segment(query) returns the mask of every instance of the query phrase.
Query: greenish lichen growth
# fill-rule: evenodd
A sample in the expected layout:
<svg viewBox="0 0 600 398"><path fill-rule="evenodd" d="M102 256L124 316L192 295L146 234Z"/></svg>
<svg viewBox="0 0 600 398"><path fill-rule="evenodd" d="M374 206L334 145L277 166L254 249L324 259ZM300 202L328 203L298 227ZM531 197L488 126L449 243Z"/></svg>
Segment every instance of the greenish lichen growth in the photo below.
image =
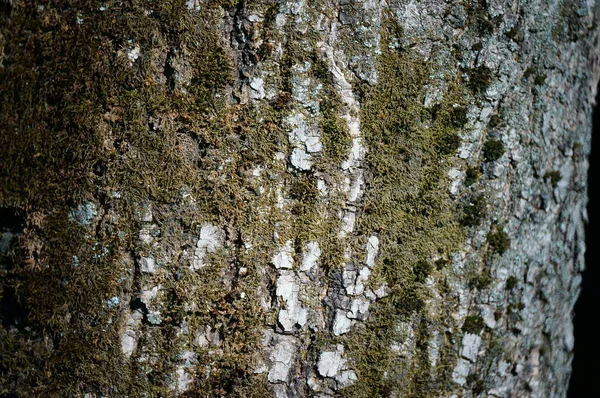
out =
<svg viewBox="0 0 600 398"><path fill-rule="evenodd" d="M510 248L510 240L507 233L501 229L497 229L488 233L487 237L487 241L491 250L496 253L501 255Z"/></svg>
<svg viewBox="0 0 600 398"><path fill-rule="evenodd" d="M504 144L499 140L491 139L486 141L483 148L483 156L485 161L489 162L497 160L501 158L505 151Z"/></svg>
<svg viewBox="0 0 600 398"><path fill-rule="evenodd" d="M514 27L513 27L505 33L505 36L509 39L513 41L518 41L515 39L517 39L519 32L518 28L516 26Z"/></svg>
<svg viewBox="0 0 600 398"><path fill-rule="evenodd" d="M468 108L463 106L458 106L452 108L449 113L451 125L456 128L462 128L468 121L467 112L468 114Z"/></svg>
<svg viewBox="0 0 600 398"><path fill-rule="evenodd" d="M522 302L518 302L516 303L512 303L508 305L506 309L507 315L512 315L517 313L521 311L526 307L524 303Z"/></svg>
<svg viewBox="0 0 600 398"><path fill-rule="evenodd" d="M536 69L532 66L530 66L526 68L523 74L523 76L526 80L527 79L531 76L536 73Z"/></svg>
<svg viewBox="0 0 600 398"><path fill-rule="evenodd" d="M438 144L438 150L440 154L444 155L448 155L455 154L458 149L460 145L460 137L455 133L449 133L440 137Z"/></svg>
<svg viewBox="0 0 600 398"><path fill-rule="evenodd" d="M467 383L471 388L472 394L477 395L483 393L486 389L487 388L486 383L482 380L478 374L470 374L467 378Z"/></svg>
<svg viewBox="0 0 600 398"><path fill-rule="evenodd" d="M431 272L433 267L430 263L424 260L421 260L417 262L417 263L413 268L413 272L415 276L415 281L419 283L424 283Z"/></svg>
<svg viewBox="0 0 600 398"><path fill-rule="evenodd" d="M503 117L499 114L495 114L490 117L489 125L488 123L489 128L493 129L498 127L502 126L503 121Z"/></svg>
<svg viewBox="0 0 600 398"><path fill-rule="evenodd" d="M487 10L487 0L472 0L470 1L465 1L464 4L468 19L468 23L475 28L479 35L488 35L493 33L494 27L494 20L490 18L490 16Z"/></svg>
<svg viewBox="0 0 600 398"><path fill-rule="evenodd" d="M544 84L546 80L546 76L542 74L538 74L534 79L534 85L539 86L543 85Z"/></svg>

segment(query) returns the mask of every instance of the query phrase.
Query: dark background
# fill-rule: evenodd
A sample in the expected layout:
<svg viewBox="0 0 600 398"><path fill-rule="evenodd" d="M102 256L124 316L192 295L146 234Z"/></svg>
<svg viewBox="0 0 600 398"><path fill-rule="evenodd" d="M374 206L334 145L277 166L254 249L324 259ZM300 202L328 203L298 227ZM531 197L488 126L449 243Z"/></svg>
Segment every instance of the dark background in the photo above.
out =
<svg viewBox="0 0 600 398"><path fill-rule="evenodd" d="M594 123L592 137L592 152L590 156L590 167L588 177L588 187L589 201L587 207L588 211L589 223L586 227L586 269L583 274L582 290L575 308L574 328L575 334L575 352L573 364L573 369L568 392L568 398L593 398L600 397L600 273L598 268L599 246L599 213L596 207L600 201L600 197L595 189L600 187L598 180L599 175L600 139L600 88L599 86L594 113Z"/></svg>

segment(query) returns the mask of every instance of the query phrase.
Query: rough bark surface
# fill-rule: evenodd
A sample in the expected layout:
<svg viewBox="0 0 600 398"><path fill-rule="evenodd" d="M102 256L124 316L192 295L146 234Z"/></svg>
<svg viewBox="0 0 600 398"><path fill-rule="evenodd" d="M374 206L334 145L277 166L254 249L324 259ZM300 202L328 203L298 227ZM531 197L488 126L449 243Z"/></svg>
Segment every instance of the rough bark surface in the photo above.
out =
<svg viewBox="0 0 600 398"><path fill-rule="evenodd" d="M183 1L0 1L0 298L0 395L59 397L249 396L304 397L565 397L573 351L572 313L583 269L586 186L593 100L599 75L598 24L600 9L596 1L411 0Z"/></svg>

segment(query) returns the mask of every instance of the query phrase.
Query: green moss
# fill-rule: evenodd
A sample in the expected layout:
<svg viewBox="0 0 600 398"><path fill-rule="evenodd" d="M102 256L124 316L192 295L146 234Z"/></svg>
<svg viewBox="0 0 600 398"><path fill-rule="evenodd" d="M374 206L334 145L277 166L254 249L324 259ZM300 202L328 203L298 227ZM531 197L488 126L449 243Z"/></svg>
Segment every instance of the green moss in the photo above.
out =
<svg viewBox="0 0 600 398"><path fill-rule="evenodd" d="M514 289L517 285L519 281L518 278L512 275L507 278L506 286L506 290L510 290Z"/></svg>
<svg viewBox="0 0 600 398"><path fill-rule="evenodd" d="M330 110L325 110L320 123L321 131L321 138L327 159L336 164L340 164L345 158L351 146L351 138L347 130L346 124Z"/></svg>
<svg viewBox="0 0 600 398"><path fill-rule="evenodd" d="M524 303L520 302L519 302L515 304L512 303L508 305L506 310L508 315L512 315L517 313L525 309L525 307Z"/></svg>
<svg viewBox="0 0 600 398"><path fill-rule="evenodd" d="M485 327L485 323L482 317L478 315L471 315L466 317L462 327L463 332L468 333L475 334L479 334Z"/></svg>
<svg viewBox="0 0 600 398"><path fill-rule="evenodd" d="M519 31L517 27L514 27L505 33L505 36L509 39L513 41L517 41L515 39L517 38Z"/></svg>
<svg viewBox="0 0 600 398"><path fill-rule="evenodd" d="M485 0L478 0L476 1L471 1L465 2L465 9L467 13L469 25L474 27L479 35L488 35L493 33L494 27L494 22L490 18L489 14L487 10L487 4Z"/></svg>
<svg viewBox="0 0 600 398"><path fill-rule="evenodd" d="M483 149L483 156L485 161L493 161L497 160L501 158L505 151L504 145L501 140L497 140L492 139L485 142Z"/></svg>
<svg viewBox="0 0 600 398"><path fill-rule="evenodd" d="M426 304L431 292L422 284L433 269L429 259L438 258L440 253L450 253L461 243L463 233L454 213L447 190L446 160L457 149L458 137L455 131L465 123L463 88L453 81L443 102L429 110L424 107L422 100L432 67L410 50L390 48L387 42L396 42L398 32L392 23L383 23L381 54L378 60L379 82L375 87L363 86L363 98L360 117L365 143L369 150L366 155L369 177L369 189L365 194L361 217L357 219L356 229L358 236L368 236L377 231L380 241L380 252L385 254L369 280L375 285L385 281L390 288L390 295L372 304L371 312L364 328L354 328L343 340L348 349L348 356L356 359L356 371L360 382L344 390L344 395L352 397L388 396L393 393L403 396L435 396L437 392L444 391L443 382L452 375L429 369L428 361L417 360L411 368L402 367L404 361L389 349L390 345L404 338L398 333L397 322L410 319L414 316L424 317ZM427 338L424 334L419 340L416 356L425 358L427 354Z"/></svg>
<svg viewBox="0 0 600 398"><path fill-rule="evenodd" d="M545 181L550 181L551 184L553 188L557 187L559 181L561 180L562 176L560 172L555 170L553 170L545 173L544 178Z"/></svg>
<svg viewBox="0 0 600 398"><path fill-rule="evenodd" d="M490 85L492 81L493 75L491 70L486 66L482 65L477 67L463 70L468 76L468 81L465 85L475 94L481 94L485 92Z"/></svg>
<svg viewBox="0 0 600 398"><path fill-rule="evenodd" d="M486 388L487 388L486 383L482 380L481 379L479 375L475 374L470 374L467 378L467 383L471 388L472 393L475 395L481 394L481 393L485 392Z"/></svg>
<svg viewBox="0 0 600 398"><path fill-rule="evenodd" d="M143 203L150 202L155 210L154 220L161 232L157 238L174 252L180 251L181 237L193 236L196 226L208 221L225 224L232 235L247 233L264 242L260 248L268 252L273 230L256 228L255 224L270 225L256 209L268 204L268 199L258 196L245 178L257 164L269 163L283 133L268 115L259 119L250 111L225 106L225 87L233 81L231 61L220 44L220 34L216 28L221 17L217 6L232 7L235 2L222 2L190 14L181 0L155 3L151 14L146 15L147 4L136 1L97 12L97 3L57 1L46 2L43 10L32 4L19 3L1 30L6 40L4 66L0 71L0 94L4 109L0 114L0 151L5 162L0 172L0 206L13 203L27 212L31 225L10 277L22 283L19 300L26 297L29 330L0 339L0 356L7 357L17 347L31 346L36 350L24 349L12 363L14 371L0 381L5 390L20 396L78 396L89 391L118 396L169 395L169 374L174 371L184 339L176 333L181 322L221 324L224 342L221 357L198 353L200 362L212 361L221 370L201 376L196 392L245 396L260 384L248 374L261 337L255 334L264 315L256 300L256 265L266 256L245 257L234 248L212 256L211 266L192 274L178 256L162 265L156 278L167 298L161 311L163 323L147 331L152 340L139 342L151 354L162 358L148 370L139 360L126 361L120 351L121 307L109 308L105 302L112 297L125 297L124 291L138 293L146 276L137 274L132 259L149 249L139 244L139 213ZM89 228L69 222L69 209L89 199L97 203L99 216ZM223 278L232 273L233 255L237 265L248 267L248 276L232 289L223 289ZM126 52L133 42L140 47L140 57L131 64ZM194 313L184 310L184 302L198 302L200 309ZM166 70L158 69L160 52L168 53ZM189 85L178 78L176 67L190 78ZM306 202L311 198L303 193L295 201ZM83 17L83 25L75 24L77 14ZM76 255L79 265L74 267L72 258ZM246 300L236 299L243 290Z"/></svg>
<svg viewBox="0 0 600 398"><path fill-rule="evenodd" d="M470 198L467 201L463 206L463 215L460 221L462 225L471 227L476 226L480 224L481 220L485 215L486 201L484 195L478 195Z"/></svg>
<svg viewBox="0 0 600 398"><path fill-rule="evenodd" d="M530 66L529 67L528 66L524 72L523 76L526 80L527 79L534 74L535 74L536 69L534 67Z"/></svg>
<svg viewBox="0 0 600 398"><path fill-rule="evenodd" d="M466 171L465 184L468 186L472 185L478 181L478 180L481 176L481 168L478 166L469 166Z"/></svg>
<svg viewBox="0 0 600 398"><path fill-rule="evenodd" d="M413 272L415 276L415 281L419 283L424 283L430 274L432 270L432 267L430 263L424 260L421 260L417 262L417 263L413 268Z"/></svg>
<svg viewBox="0 0 600 398"><path fill-rule="evenodd" d="M540 86L544 84L546 79L546 76L541 74L538 74L534 79L534 83L536 86Z"/></svg>
<svg viewBox="0 0 600 398"><path fill-rule="evenodd" d="M447 265L451 263L451 261L447 259L442 257L435 261L435 265L437 270L441 270Z"/></svg>
<svg viewBox="0 0 600 398"><path fill-rule="evenodd" d="M468 114L468 108L463 106L453 107L450 111L450 122L453 127L458 128L462 128L468 121L467 112Z"/></svg>
<svg viewBox="0 0 600 398"><path fill-rule="evenodd" d="M452 133L444 135L440 138L438 145L438 150L441 154L446 155L455 154L458 149L460 145L460 138L458 134Z"/></svg>
<svg viewBox="0 0 600 398"><path fill-rule="evenodd" d="M487 237L487 241L491 250L496 253L501 255L510 248L510 240L507 233L500 229L496 230L488 233Z"/></svg>
<svg viewBox="0 0 600 398"><path fill-rule="evenodd" d="M493 129L498 127L502 125L503 119L502 121L502 116L498 114L495 114L491 116L489 124L488 123L489 128Z"/></svg>
<svg viewBox="0 0 600 398"><path fill-rule="evenodd" d="M475 277L473 278L469 281L469 285L470 287L475 289L482 290L486 288L491 284L492 280L492 279L488 272L484 271L479 274Z"/></svg>

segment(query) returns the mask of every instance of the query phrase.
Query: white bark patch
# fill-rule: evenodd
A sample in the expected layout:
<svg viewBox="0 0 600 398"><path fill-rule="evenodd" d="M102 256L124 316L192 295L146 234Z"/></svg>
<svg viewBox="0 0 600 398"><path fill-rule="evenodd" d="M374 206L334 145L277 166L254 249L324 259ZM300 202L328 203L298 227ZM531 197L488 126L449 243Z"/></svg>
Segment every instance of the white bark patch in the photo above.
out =
<svg viewBox="0 0 600 398"><path fill-rule="evenodd" d="M278 340L271 354L270 358L272 363L267 377L269 382L288 382L290 370L294 359L296 348L296 339L291 336L277 336Z"/></svg>
<svg viewBox="0 0 600 398"><path fill-rule="evenodd" d="M350 306L350 311L346 314L347 318L352 319L358 319L365 320L370 306L370 301L364 297L360 296L360 297L353 299Z"/></svg>
<svg viewBox="0 0 600 398"><path fill-rule="evenodd" d="M466 333L463 338L462 343L463 346L461 351L461 355L466 358L473 362L476 360L479 348L481 344L482 340L480 336L474 334Z"/></svg>
<svg viewBox="0 0 600 398"><path fill-rule="evenodd" d="M174 379L170 387L174 391L175 395L179 395L187 390L194 379L188 370L191 368L196 359L196 354L191 351L184 351L181 355L181 359L183 363L177 366L175 372L173 379Z"/></svg>
<svg viewBox="0 0 600 398"><path fill-rule="evenodd" d="M354 175L353 174L353 179L348 178L348 201L353 203L357 201L362 195L362 189L364 185L364 173L362 169L358 169Z"/></svg>
<svg viewBox="0 0 600 398"><path fill-rule="evenodd" d="M333 325L333 333L337 336L344 334L350 331L351 327L352 327L353 321L346 316L346 311L341 309L336 310L336 314Z"/></svg>
<svg viewBox="0 0 600 398"><path fill-rule="evenodd" d="M302 271L308 271L316 265L319 258L321 254L321 251L318 242L310 241L304 246L303 253L303 257L300 269Z"/></svg>
<svg viewBox="0 0 600 398"><path fill-rule="evenodd" d="M432 336L429 342L428 349L428 354L430 365L434 369L439 358L440 350L440 345L439 332L435 328L432 332Z"/></svg>
<svg viewBox="0 0 600 398"><path fill-rule="evenodd" d="M185 392L188 388L189 384L193 383L193 379L190 374L186 372L185 368L183 366L179 366L176 370L176 381L177 379L176 390L177 394L179 394Z"/></svg>
<svg viewBox="0 0 600 398"><path fill-rule="evenodd" d="M301 170L310 170L312 166L312 156L304 150L300 148L294 148L290 157L290 161L293 166Z"/></svg>
<svg viewBox="0 0 600 398"><path fill-rule="evenodd" d="M274 266L278 269L291 269L293 266L293 242L289 239L284 246L280 248L278 252L272 257L272 262Z"/></svg>
<svg viewBox="0 0 600 398"><path fill-rule="evenodd" d="M289 139L290 143L304 149L308 152L312 153L319 152L323 149L322 143L320 141L319 131L316 127L308 126L304 114L299 112L288 117L286 120L290 127Z"/></svg>
<svg viewBox="0 0 600 398"><path fill-rule="evenodd" d="M462 386L466 383L466 379L470 372L470 368L471 366L469 361L461 358L459 358L453 372L452 377L453 381L458 384Z"/></svg>
<svg viewBox="0 0 600 398"><path fill-rule="evenodd" d="M201 227L199 240L198 240L192 261L190 267L193 270L197 270L205 266L204 259L208 253L214 253L218 250L223 247L223 232L216 226L210 224L206 224Z"/></svg>
<svg viewBox="0 0 600 398"><path fill-rule="evenodd" d="M186 3L186 7L188 10L195 11L200 11L200 5L201 1L199 0L187 0Z"/></svg>
<svg viewBox="0 0 600 398"><path fill-rule="evenodd" d="M130 66L133 66L133 64L140 56L140 49L139 45L136 44L134 45L132 40L127 41L130 45L127 52L127 56L130 62Z"/></svg>
<svg viewBox="0 0 600 398"><path fill-rule="evenodd" d="M156 263L153 257L141 257L139 262L140 272L145 273L155 273L156 271Z"/></svg>
<svg viewBox="0 0 600 398"><path fill-rule="evenodd" d="M332 377L336 376L341 369L345 361L342 357L341 353L335 351L331 352L322 352L319 358L318 367L319 374L324 377Z"/></svg>
<svg viewBox="0 0 600 398"><path fill-rule="evenodd" d="M344 237L353 232L356 220L356 216L355 209L349 209L344 211L344 214L342 218L342 223L341 228L339 234L340 237Z"/></svg>
<svg viewBox="0 0 600 398"><path fill-rule="evenodd" d="M347 368L347 362L343 357L343 345L338 345L336 351L325 351L320 354L317 366L318 373L323 377L334 378L339 383L341 387L346 387L352 385L357 379L355 372L352 370Z"/></svg>
<svg viewBox="0 0 600 398"><path fill-rule="evenodd" d="M416 342L415 333L411 324L407 322L400 322L396 328L399 337L398 341L392 344L390 348L395 352L399 353L402 357L411 358L414 356Z"/></svg>
<svg viewBox="0 0 600 398"><path fill-rule="evenodd" d="M286 305L286 309L280 310L278 320L285 332L290 332L294 330L296 326L302 327L306 324L308 314L307 310L303 307L298 298L299 290L299 285L293 272L294 271L282 271L277 280L276 295L281 297Z"/></svg>
<svg viewBox="0 0 600 398"><path fill-rule="evenodd" d="M379 240L377 236L373 235L369 238L366 246L367 256L365 261L367 266L372 269L373 268L375 263L375 259L378 253L379 249Z"/></svg>
<svg viewBox="0 0 600 398"><path fill-rule="evenodd" d="M140 299L148 308L147 319L150 323L155 324L160 324L162 320L160 312L152 306L152 302L158 295L161 289L161 285L157 285L149 289L144 290L141 292Z"/></svg>
<svg viewBox="0 0 600 398"><path fill-rule="evenodd" d="M251 87L250 96L251 98L256 100L261 99L265 97L264 81L262 78L256 77L257 78L253 78L250 82L250 89Z"/></svg>
<svg viewBox="0 0 600 398"><path fill-rule="evenodd" d="M220 335L217 330L214 329L209 326L205 326L195 330L194 336L193 345L204 348L211 347L216 347L221 345L222 341Z"/></svg>
<svg viewBox="0 0 600 398"><path fill-rule="evenodd" d="M141 325L143 317L142 313L138 311L127 311L125 318L125 324L120 335L121 349L125 357L129 358L133 353L137 345L137 334Z"/></svg>

